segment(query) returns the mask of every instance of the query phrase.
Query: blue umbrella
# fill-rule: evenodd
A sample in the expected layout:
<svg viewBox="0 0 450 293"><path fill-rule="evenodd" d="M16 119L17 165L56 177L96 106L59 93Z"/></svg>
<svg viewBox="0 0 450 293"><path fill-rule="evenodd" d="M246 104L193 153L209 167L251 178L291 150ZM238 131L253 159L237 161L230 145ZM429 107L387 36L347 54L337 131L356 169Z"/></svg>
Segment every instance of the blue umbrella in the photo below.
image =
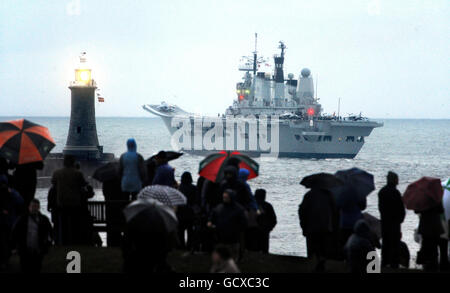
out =
<svg viewBox="0 0 450 293"><path fill-rule="evenodd" d="M343 181L347 191L351 190L351 192L360 199L365 199L374 189L375 191L374 177L373 175L365 171L355 167L350 169L345 170L341 170L335 173L336 177Z"/></svg>

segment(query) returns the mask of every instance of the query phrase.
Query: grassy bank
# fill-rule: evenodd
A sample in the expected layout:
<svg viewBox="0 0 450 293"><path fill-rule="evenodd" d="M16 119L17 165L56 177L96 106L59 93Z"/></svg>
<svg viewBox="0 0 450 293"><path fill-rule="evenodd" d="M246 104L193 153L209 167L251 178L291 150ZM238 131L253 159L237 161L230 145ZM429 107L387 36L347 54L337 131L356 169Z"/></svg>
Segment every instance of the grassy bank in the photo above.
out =
<svg viewBox="0 0 450 293"><path fill-rule="evenodd" d="M72 250L80 252L81 257L81 273L120 273L122 270L122 257L121 250L117 248L71 247L53 247L44 260L42 272L49 273L65 273L68 262L66 258L67 253ZM238 265L243 273L307 273L313 271L314 265L311 261L303 257L277 255L271 254L265 255L258 253L250 252L246 252L243 261ZM174 271L182 273L203 273L208 272L211 264L209 254L191 254L179 251L175 251L170 254L168 261ZM326 272L333 273L342 273L347 271L344 262L332 261L328 261L326 265ZM9 272L19 272L19 259L16 254L11 258ZM416 270L391 270L387 269L382 272L420 272Z"/></svg>

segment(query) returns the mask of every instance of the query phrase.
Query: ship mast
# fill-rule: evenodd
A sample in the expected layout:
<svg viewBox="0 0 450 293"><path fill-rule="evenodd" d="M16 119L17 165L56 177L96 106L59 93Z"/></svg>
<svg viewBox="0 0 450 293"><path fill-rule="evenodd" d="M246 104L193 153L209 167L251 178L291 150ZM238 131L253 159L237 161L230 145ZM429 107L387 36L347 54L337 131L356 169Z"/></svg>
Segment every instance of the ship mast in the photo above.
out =
<svg viewBox="0 0 450 293"><path fill-rule="evenodd" d="M255 33L255 51L253 53L253 72L254 76L256 76L257 66L257 33Z"/></svg>

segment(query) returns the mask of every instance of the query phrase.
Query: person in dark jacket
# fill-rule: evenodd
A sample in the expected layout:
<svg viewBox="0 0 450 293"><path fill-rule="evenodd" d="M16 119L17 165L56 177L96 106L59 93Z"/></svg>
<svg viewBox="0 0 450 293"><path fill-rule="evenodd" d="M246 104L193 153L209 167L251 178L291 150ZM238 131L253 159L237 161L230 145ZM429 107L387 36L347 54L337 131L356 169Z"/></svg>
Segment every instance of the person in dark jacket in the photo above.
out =
<svg viewBox="0 0 450 293"><path fill-rule="evenodd" d="M370 228L366 222L362 218L355 223L354 232L349 238L344 248L347 264L349 267L351 273L355 273L362 274L367 273L367 266L370 260L367 259L368 252L376 250L371 241Z"/></svg>
<svg viewBox="0 0 450 293"><path fill-rule="evenodd" d="M254 197L250 186L247 181L250 173L246 168L240 168L238 174L238 180L244 184L247 190L247 192L250 196L250 200L248 204L245 208L246 208L247 221L248 221L247 225L247 229L245 232L245 248L250 251L258 251L259 247L258 238L258 229L257 216L260 212L256 201Z"/></svg>
<svg viewBox="0 0 450 293"><path fill-rule="evenodd" d="M238 180L243 183L246 186L248 194L250 195L250 201L248 205L248 210L257 211L258 211L258 206L256 201L254 197L250 186L247 181L250 173L247 169L243 168L240 168L238 172Z"/></svg>
<svg viewBox="0 0 450 293"><path fill-rule="evenodd" d="M115 177L103 182L102 187L102 191L105 198L106 206L105 213L107 225L107 245L108 247L112 246L116 247L121 245L122 233L124 229L125 223L125 219L122 212L123 210L129 202L129 194L125 193L121 191L121 181L119 176Z"/></svg>
<svg viewBox="0 0 450 293"><path fill-rule="evenodd" d="M269 252L269 246L270 232L273 230L277 223L276 215L273 207L270 203L266 201L266 190L262 189L257 189L255 192L255 198L257 202L260 213L257 217L258 229L257 239L258 245L258 251L261 251L266 254Z"/></svg>
<svg viewBox="0 0 450 293"><path fill-rule="evenodd" d="M13 189L8 185L8 177L3 174L0 177L0 270L6 267L10 254L11 250L10 235L12 228L16 221L19 214L23 209L23 200L21 196Z"/></svg>
<svg viewBox="0 0 450 293"><path fill-rule="evenodd" d="M168 164L168 162L167 155L165 151L160 151L156 156L156 160L157 166L154 177L152 183L154 185L164 185L172 187L175 187L177 183L175 179L174 174L175 169Z"/></svg>
<svg viewBox="0 0 450 293"><path fill-rule="evenodd" d="M177 209L178 227L178 235L181 249L187 248L191 249L193 241L194 234L194 222L196 218L200 212L200 203L199 194L196 186L192 184L192 176L190 172L184 172L181 177L181 183L179 187L179 191L183 193L187 200L187 204L183 206L179 206ZM187 240L186 242L185 235L185 231L187 231Z"/></svg>
<svg viewBox="0 0 450 293"><path fill-rule="evenodd" d="M404 220L405 216L405 208L402 201L400 192L397 190L398 178L397 173L389 172L387 176L387 185L380 190L378 194L378 206L381 218L382 238L381 265L383 267L389 265L393 268L398 268L400 259L401 224Z"/></svg>
<svg viewBox="0 0 450 293"><path fill-rule="evenodd" d="M121 188L122 192L129 194L133 200L134 200L141 189L142 189L146 174L145 166L143 157L137 151L137 146L136 142L133 138L127 139L127 152L122 154L119 160L119 175L121 179Z"/></svg>
<svg viewBox="0 0 450 293"><path fill-rule="evenodd" d="M308 258L316 257L317 262L316 271L322 272L325 268L325 262L328 256L331 255L334 249L333 243L333 233L337 228L337 211L334 199L331 193L326 190L317 188L313 188L306 193L299 207L298 213L301 227L303 231L303 235L306 237Z"/></svg>
<svg viewBox="0 0 450 293"><path fill-rule="evenodd" d="M212 212L209 222L207 223L207 227L215 229L217 237L217 243L227 245L232 249L235 259L240 259L241 255L240 243L242 236L242 234L245 230L247 225L247 221L243 207L236 201L236 193L230 189L226 189L223 193L223 203L219 204Z"/></svg>
<svg viewBox="0 0 450 293"><path fill-rule="evenodd" d="M58 225L59 230L56 234L61 238L57 239L57 243L63 245L80 244L83 242L82 217L85 216L85 211L83 208L83 204L85 200L84 190L87 184L82 173L75 167L75 157L65 154L63 163L64 167L54 172L52 178L52 184L56 191L56 207L58 211Z"/></svg>
<svg viewBox="0 0 450 293"><path fill-rule="evenodd" d="M52 228L49 219L40 213L40 202L36 199L32 199L29 204L28 213L20 217L15 226L12 234L13 242L18 251L20 258L21 271L25 273L39 273L41 269L44 255L48 252L48 249L51 244Z"/></svg>
<svg viewBox="0 0 450 293"><path fill-rule="evenodd" d="M438 251L440 236L444 231L441 220L441 216L444 211L442 203L420 213L420 217L418 231L422 238L421 246L420 250L421 258L420 262L424 264L424 269L428 271L436 271L438 268ZM445 263L447 261L442 258L441 263Z"/></svg>
<svg viewBox="0 0 450 293"><path fill-rule="evenodd" d="M24 200L24 213L27 208L30 202L35 196L37 181L37 170L43 169L43 162L36 162L32 163L25 164L17 165L13 173L12 187L18 191Z"/></svg>
<svg viewBox="0 0 450 293"><path fill-rule="evenodd" d="M251 207L252 197L253 197L246 185L242 182L238 180L238 170L234 165L229 165L224 168L224 179L221 184L219 188L219 194L223 194L225 190L230 189L234 191L236 195L236 202L238 203L248 211Z"/></svg>
<svg viewBox="0 0 450 293"><path fill-rule="evenodd" d="M211 214L215 207L216 207L223 202L223 197L221 194L219 197L219 191L220 185L207 179L203 177L198 177L204 179L197 182L197 187L199 191L201 203L200 223L200 247L202 251L212 252L214 245L214 234L212 230L207 227L207 223Z"/></svg>
<svg viewBox="0 0 450 293"><path fill-rule="evenodd" d="M343 192L338 197L336 201L336 205L339 212L339 239L340 245L342 250L350 236L354 232L354 227L357 221L363 218L362 211L366 209L367 205L367 201L365 197L358 196L354 189L350 186L347 186Z"/></svg>

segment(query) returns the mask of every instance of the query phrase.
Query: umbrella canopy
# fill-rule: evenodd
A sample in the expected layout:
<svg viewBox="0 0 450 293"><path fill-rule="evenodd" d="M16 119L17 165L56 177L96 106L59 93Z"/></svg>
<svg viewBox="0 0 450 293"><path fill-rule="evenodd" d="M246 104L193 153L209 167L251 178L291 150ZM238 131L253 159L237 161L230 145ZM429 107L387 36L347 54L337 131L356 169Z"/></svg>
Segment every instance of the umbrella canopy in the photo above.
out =
<svg viewBox="0 0 450 293"><path fill-rule="evenodd" d="M172 208L164 205L158 201L154 199L148 198L141 198L134 201L127 206L123 211L124 216L127 223L132 223L139 226L144 230L149 229L156 229L164 231L167 233L175 232L177 228L178 222L176 215ZM157 223L158 227L155 227Z"/></svg>
<svg viewBox="0 0 450 293"><path fill-rule="evenodd" d="M185 196L181 192L174 188L168 186L162 185L152 185L144 188L140 191L137 197L145 199L146 198L151 198L157 200L163 204L171 207L175 206L186 205L187 200Z"/></svg>
<svg viewBox="0 0 450 293"><path fill-rule="evenodd" d="M422 177L422 178L408 185L406 190L403 195L403 201L407 209L410 209L419 212L424 211L437 205L442 201L443 193L443 188L441 185L441 180L437 178L429 177Z"/></svg>
<svg viewBox="0 0 450 293"><path fill-rule="evenodd" d="M317 188L328 189L337 187L343 185L343 181L339 179L335 176L333 174L325 173L317 173L305 177L301 180L300 184L306 187L307 188Z"/></svg>
<svg viewBox="0 0 450 293"><path fill-rule="evenodd" d="M375 188L374 179L373 175L365 171L358 168L352 168L345 170L341 170L335 173L335 176L339 179L343 181L346 188L344 189L349 190L357 196L364 198L368 196Z"/></svg>
<svg viewBox="0 0 450 293"><path fill-rule="evenodd" d="M169 161L177 159L184 154L180 152L170 151L165 151L166 155L166 160ZM145 161L148 165L152 160L156 159L157 154L155 154L153 155Z"/></svg>
<svg viewBox="0 0 450 293"><path fill-rule="evenodd" d="M91 177L101 182L104 182L112 180L117 179L119 175L118 173L119 167L119 162L108 162L108 163L96 169Z"/></svg>
<svg viewBox="0 0 450 293"><path fill-rule="evenodd" d="M363 214L362 212L363 218L369 226L372 232L375 234L378 239L381 239L382 236L381 231L381 220L380 220L374 216L366 212L364 212Z"/></svg>
<svg viewBox="0 0 450 293"><path fill-rule="evenodd" d="M14 164L24 164L43 161L48 154L55 145L54 141L46 127L36 124L25 119L22 119L5 122L0 122L0 155Z"/></svg>
<svg viewBox="0 0 450 293"><path fill-rule="evenodd" d="M239 168L243 168L248 170L249 174L248 179L254 178L258 176L259 168L259 164L248 156L236 151L231 152L229 151L223 151L209 155L199 163L199 175L213 182L221 182L224 177L224 169L230 159L236 160L235 159L239 160Z"/></svg>

